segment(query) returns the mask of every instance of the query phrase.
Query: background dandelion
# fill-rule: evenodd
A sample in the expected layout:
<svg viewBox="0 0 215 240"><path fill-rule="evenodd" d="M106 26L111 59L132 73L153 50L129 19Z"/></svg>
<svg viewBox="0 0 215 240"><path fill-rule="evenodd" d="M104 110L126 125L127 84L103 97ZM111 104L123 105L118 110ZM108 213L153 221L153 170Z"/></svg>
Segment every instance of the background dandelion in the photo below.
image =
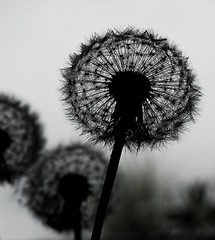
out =
<svg viewBox="0 0 215 240"><path fill-rule="evenodd" d="M215 235L215 215L214 196L211 196L211 192L210 185L205 182L196 182L189 185L190 186L183 187L183 191L180 191L179 197L180 197L179 203L174 203L169 209L166 214L169 222L170 228L174 229L173 230L173 237L180 239L182 238L189 239L213 239Z"/></svg>
<svg viewBox="0 0 215 240"><path fill-rule="evenodd" d="M130 27L123 30L109 30L102 36L96 35L86 44L82 44L80 53L71 55L69 67L62 70L63 80L62 92L64 96L63 100L67 103L67 113L69 118L83 128L83 133L90 133L98 141L102 140L106 143L111 143L113 148L100 202L92 236L93 240L100 239L101 231L106 208L116 174L122 150L125 144L129 148L133 146L138 148L147 146L155 147L169 140L178 140L180 132L184 130L185 124L190 121L194 121L194 117L197 112L197 104L201 96L200 87L195 83L196 79L188 63L188 59L183 56L182 52L177 49L175 45L169 43L167 39L154 34L155 33L146 30L140 31Z"/></svg>
<svg viewBox="0 0 215 240"><path fill-rule="evenodd" d="M37 114L31 110L29 105L17 99L16 97L2 93L0 93L0 127L1 131L5 131L8 135L11 141L10 145L7 148L4 153L5 167L10 177L11 184L12 183L19 178L24 175L30 166L36 161L38 156L40 152L44 147L45 141L43 134L43 128L40 122ZM0 180L4 183L4 178Z"/></svg>
<svg viewBox="0 0 215 240"><path fill-rule="evenodd" d="M75 201L81 201L81 224L84 229L91 229L95 216L95 212L99 199L107 167L107 161L101 151L93 149L90 145L76 143L65 146L61 145L51 150L47 150L41 155L39 160L32 169L25 181L21 189L21 192L23 196L22 202L26 205L37 218L41 220L44 225L49 227L58 232L69 232L74 228L75 220L73 214L77 204Z"/></svg>

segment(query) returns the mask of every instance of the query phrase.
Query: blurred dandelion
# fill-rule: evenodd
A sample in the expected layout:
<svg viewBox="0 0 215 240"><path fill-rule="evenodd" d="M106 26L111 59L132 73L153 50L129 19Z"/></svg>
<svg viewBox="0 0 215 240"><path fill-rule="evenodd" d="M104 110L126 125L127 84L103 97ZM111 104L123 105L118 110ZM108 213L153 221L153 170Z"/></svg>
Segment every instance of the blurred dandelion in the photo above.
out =
<svg viewBox="0 0 215 240"><path fill-rule="evenodd" d="M194 117L198 112L197 104L201 97L200 87L196 83L196 78L188 63L188 58L185 58L175 45L169 44L168 40L157 35L150 31L140 31L133 28L127 28L123 31L115 30L109 30L103 36L95 35L86 45L82 44L80 53L71 55L68 67L62 70L63 81L62 86L63 99L67 107L67 114L70 120L77 123L82 129L84 134L89 133L96 142L102 141L106 144L113 146L110 162L106 177L93 233L91 238L95 240L100 239L101 231L105 212L118 166L123 147L126 146L130 149L144 147L148 146L152 148L157 147L169 140L177 140L180 134L185 128L185 124L190 121L194 121Z"/></svg>
<svg viewBox="0 0 215 240"><path fill-rule="evenodd" d="M191 184L185 191L184 195L182 194L184 198L180 205L176 204L168 211L167 216L173 228L175 233L175 237L191 239L214 239L215 235L215 219L214 215L215 211L214 203L214 199L210 199L209 194L209 186L205 183L201 182L197 182Z"/></svg>
<svg viewBox="0 0 215 240"><path fill-rule="evenodd" d="M65 146L60 145L55 148L56 149L44 151L39 160L32 169L25 181L21 190L24 197L25 204L33 213L37 217L42 220L43 224L59 232L69 232L74 230L76 240L81 238L81 227L88 229L92 228L96 210L98 204L105 175L107 168L107 161L101 151L93 149L91 146L84 144L77 143Z"/></svg>
<svg viewBox="0 0 215 240"><path fill-rule="evenodd" d="M45 141L42 132L42 126L39 121L37 113L31 111L29 105L23 103L19 100L12 96L2 93L0 95L0 127L1 155L1 183L8 181L12 183L20 177L25 174L26 170L35 162L37 158L39 153L42 149L44 145Z"/></svg>

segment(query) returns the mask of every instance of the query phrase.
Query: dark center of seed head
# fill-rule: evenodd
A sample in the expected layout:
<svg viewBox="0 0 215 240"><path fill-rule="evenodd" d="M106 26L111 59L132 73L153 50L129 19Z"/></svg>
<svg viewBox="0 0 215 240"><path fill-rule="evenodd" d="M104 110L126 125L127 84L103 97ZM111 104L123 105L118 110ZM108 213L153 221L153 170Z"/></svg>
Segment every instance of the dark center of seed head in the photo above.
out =
<svg viewBox="0 0 215 240"><path fill-rule="evenodd" d="M113 76L111 81L109 84L109 91L110 95L114 97L116 101L117 102L134 103L138 103L143 101L147 99L150 95L151 86L149 81L145 75L137 72L130 71L127 71L123 72L118 72Z"/></svg>
<svg viewBox="0 0 215 240"><path fill-rule="evenodd" d="M2 152L6 150L10 145L11 143L11 139L8 133L4 130L0 129L0 152Z"/></svg>
<svg viewBox="0 0 215 240"><path fill-rule="evenodd" d="M90 193L90 185L89 185L87 180L86 177L83 176L78 174L68 173L70 174L67 174L61 178L59 183L58 190L59 194L66 200L68 200L75 203L80 203L86 199Z"/></svg>

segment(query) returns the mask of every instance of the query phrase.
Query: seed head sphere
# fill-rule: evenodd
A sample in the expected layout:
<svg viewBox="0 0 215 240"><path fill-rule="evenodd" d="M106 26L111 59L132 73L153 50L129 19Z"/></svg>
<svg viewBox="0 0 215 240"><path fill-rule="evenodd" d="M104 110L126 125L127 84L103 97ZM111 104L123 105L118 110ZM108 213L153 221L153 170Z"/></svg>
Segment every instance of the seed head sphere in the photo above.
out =
<svg viewBox="0 0 215 240"><path fill-rule="evenodd" d="M94 35L87 44L82 44L81 49L79 54L76 53L70 56L69 66L62 70L63 81L62 86L63 99L66 103L67 114L70 120L77 123L84 133L91 134L92 140L112 145L120 126L124 125L126 129L125 145L128 147L146 147L144 146L156 147L169 140L178 140L180 134L185 128L185 124L190 121L194 121L194 117L198 111L197 104L201 97L200 87L196 83L196 77L189 65L188 60L176 46L169 43L166 38L162 38L152 32L147 30L141 31L130 27L122 31L116 30L109 30L102 36Z"/></svg>
<svg viewBox="0 0 215 240"><path fill-rule="evenodd" d="M86 144L75 143L70 145L60 145L52 149L44 151L27 176L21 190L21 193L23 197L21 200L31 211L37 218L41 220L43 224L59 232L65 232L73 230L72 221L74 221L73 216L70 212L66 213L63 209L64 201L66 198L71 204L71 206L77 207L75 203L80 200L81 204L82 222L82 227L86 229L91 229L94 221L96 210L101 192L105 174L107 170L108 162L104 156L103 153Z"/></svg>
<svg viewBox="0 0 215 240"><path fill-rule="evenodd" d="M4 158L11 178L11 183L13 183L21 177L25 175L29 168L34 164L43 148L45 144L45 138L43 134L43 126L40 121L39 117L37 113L31 110L31 106L23 102L14 96L3 93L0 93L0 132L5 132L5 134L8 134L8 138L3 137L2 133L0 134L2 138L0 140L3 141L0 148L5 148Z"/></svg>

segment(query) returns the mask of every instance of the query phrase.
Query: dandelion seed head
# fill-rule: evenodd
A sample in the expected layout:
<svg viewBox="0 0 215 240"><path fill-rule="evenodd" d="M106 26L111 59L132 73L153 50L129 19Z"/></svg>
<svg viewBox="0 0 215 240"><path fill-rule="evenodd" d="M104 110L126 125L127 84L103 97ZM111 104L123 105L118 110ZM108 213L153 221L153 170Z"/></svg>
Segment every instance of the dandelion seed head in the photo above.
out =
<svg viewBox="0 0 215 240"><path fill-rule="evenodd" d="M40 157L37 163L34 165L26 178L21 191L23 197L21 200L30 210L43 224L59 232L64 232L71 231L73 227L72 223L74 221L72 213L63 211L65 201L70 202L72 207L76 207L79 200L81 204L80 208L82 217L82 227L86 229L92 228L93 223L103 184L105 174L107 170L108 162L103 153L86 144L74 143L65 146L61 145L43 152ZM110 204L110 208L113 208L113 204Z"/></svg>
<svg viewBox="0 0 215 240"><path fill-rule="evenodd" d="M39 120L38 114L32 111L29 105L24 103L13 96L2 93L0 95L0 126L1 132L5 132L8 136L8 138L4 137L4 143L7 145L4 154L5 161L11 176L11 181L13 182L18 179L25 174L28 169L36 160L45 143L45 139L43 135L43 127ZM5 141L7 139L7 143Z"/></svg>
<svg viewBox="0 0 215 240"><path fill-rule="evenodd" d="M67 114L70 120L77 123L84 133L90 133L93 140L98 141L102 141L108 144L113 144L119 125L122 121L126 125L127 131L125 145L129 147L133 146L138 147L153 146L157 146L169 140L176 140L185 127L186 122L193 121L198 111L197 104L201 97L200 87L196 83L196 77L189 65L188 60L176 46L169 43L167 39L154 34L152 31L140 31L133 28L128 28L122 31L112 30L107 31L103 36L96 35L89 40L88 44L82 45L80 53L71 55L69 66L62 70L63 81L62 86L63 99L67 107Z"/></svg>

